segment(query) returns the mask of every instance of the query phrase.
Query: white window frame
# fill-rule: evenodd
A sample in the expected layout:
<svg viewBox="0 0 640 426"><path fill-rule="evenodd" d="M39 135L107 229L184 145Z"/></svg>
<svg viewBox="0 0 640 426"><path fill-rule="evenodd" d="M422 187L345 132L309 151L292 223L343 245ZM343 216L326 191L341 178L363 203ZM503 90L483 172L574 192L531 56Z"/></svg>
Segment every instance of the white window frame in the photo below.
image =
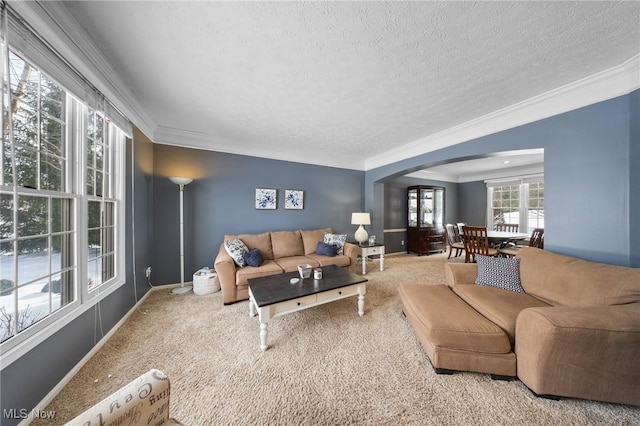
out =
<svg viewBox="0 0 640 426"><path fill-rule="evenodd" d="M544 174L520 177L516 177L505 180L486 180L485 183L487 186L487 200L486 223L487 229L494 229L493 216L493 188L502 186L515 185L519 185L519 194L518 225L519 232L529 233L529 218L528 211L530 210L529 205L529 183L544 182Z"/></svg>
<svg viewBox="0 0 640 426"><path fill-rule="evenodd" d="M66 123L67 175L67 186L65 192L38 190L23 188L16 188L16 193L26 193L63 196L74 199L73 206L74 210L76 243L74 249L76 272L74 287L76 296L74 300L25 329L0 344L1 359L0 363L3 369L30 351L97 304L126 283L126 244L125 240L126 216L126 134L107 119L110 128L108 133L113 142L113 197L110 201L115 200L115 236L114 277L89 291L86 285L88 245L87 229L88 219L86 185L86 118L89 108L86 104L48 74L46 69L42 68L18 52L13 51L19 56L59 85L65 91L67 99ZM14 191L13 184L1 186L3 191Z"/></svg>

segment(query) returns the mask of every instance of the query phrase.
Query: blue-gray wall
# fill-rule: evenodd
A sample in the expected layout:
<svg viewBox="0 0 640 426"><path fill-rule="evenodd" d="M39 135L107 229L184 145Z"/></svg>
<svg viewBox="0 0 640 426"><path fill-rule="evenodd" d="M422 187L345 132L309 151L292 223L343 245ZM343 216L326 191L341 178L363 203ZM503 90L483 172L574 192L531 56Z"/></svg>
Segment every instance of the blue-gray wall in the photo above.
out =
<svg viewBox="0 0 640 426"><path fill-rule="evenodd" d="M365 208L374 209L374 215L384 216L384 209L378 210L380 193L377 188L380 182L426 166L461 158L519 149L543 148L545 153L545 249L606 263L637 266L640 249L637 238L632 242L631 236L637 237L638 233L638 155L638 90L636 92L535 122L367 171L365 175ZM381 233L381 224L379 230L374 226L374 233Z"/></svg>
<svg viewBox="0 0 640 426"><path fill-rule="evenodd" d="M101 329L106 333L124 316L135 303L133 280L133 230L131 218L132 194L130 183L126 192L126 203L128 212L126 224L126 283L100 303L100 310L102 321L101 326L95 322L96 314L95 307L87 311L22 357L3 369L0 374L0 406L3 411L0 418L0 424L8 426L18 424L20 419L4 418L4 409L32 410L97 343L94 337L101 338ZM135 183L135 257L138 268L136 273L138 300L148 291L143 265L150 263L149 219L152 215L151 204L150 180L153 158L153 148L151 142L140 142L136 139L135 148L136 166L134 167ZM131 183L131 143L127 143L127 182Z"/></svg>
<svg viewBox="0 0 640 426"><path fill-rule="evenodd" d="M640 268L640 90L632 93L630 97L630 153L629 157L630 169L630 187L629 191L630 215L630 228L629 226L631 264Z"/></svg>
<svg viewBox="0 0 640 426"><path fill-rule="evenodd" d="M458 184L458 210L459 214L458 219L454 222L463 222L470 225L483 226L487 225L486 215L487 207L487 191L486 184L482 181L466 182Z"/></svg>
<svg viewBox="0 0 640 426"><path fill-rule="evenodd" d="M154 219L153 270L154 284L180 283L179 250L179 194L176 186L167 177L178 175L193 178L193 182L185 187L184 199L185 251L185 281L191 281L193 272L204 266L212 266L225 234L256 233L267 231L309 229L332 227L335 232L347 233L351 238L357 227L350 224L351 213L363 209L364 172L216 152L161 145L156 145L154 151ZM277 210L255 210L255 188L271 188L277 190ZM304 190L304 210L284 210L284 189Z"/></svg>

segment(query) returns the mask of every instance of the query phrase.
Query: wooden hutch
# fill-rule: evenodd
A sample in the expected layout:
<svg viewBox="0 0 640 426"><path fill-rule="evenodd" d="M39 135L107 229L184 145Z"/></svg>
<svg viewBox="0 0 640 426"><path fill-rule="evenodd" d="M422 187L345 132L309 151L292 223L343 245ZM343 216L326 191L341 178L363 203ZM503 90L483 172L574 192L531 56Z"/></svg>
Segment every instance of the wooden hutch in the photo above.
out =
<svg viewBox="0 0 640 426"><path fill-rule="evenodd" d="M414 252L419 255L428 254L435 252L444 252L446 249L446 237L444 225L444 202L445 190L441 187L417 185L408 187L407 191L408 207L407 248L407 252Z"/></svg>

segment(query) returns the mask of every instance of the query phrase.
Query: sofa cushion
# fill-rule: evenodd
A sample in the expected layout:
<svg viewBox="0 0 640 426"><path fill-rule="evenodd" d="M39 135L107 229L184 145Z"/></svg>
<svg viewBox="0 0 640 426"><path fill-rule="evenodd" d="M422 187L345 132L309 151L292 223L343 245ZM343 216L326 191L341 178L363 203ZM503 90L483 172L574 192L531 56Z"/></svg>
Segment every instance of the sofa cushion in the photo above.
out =
<svg viewBox="0 0 640 426"><path fill-rule="evenodd" d="M316 251L318 241L323 241L324 235L326 233L331 233L332 229L329 227L324 229L312 230L300 230L304 248L304 255L315 253Z"/></svg>
<svg viewBox="0 0 640 426"><path fill-rule="evenodd" d="M308 257L304 256L292 256L288 257L277 258L273 260L286 272L294 272L298 270L297 267L299 265L308 264L315 268L321 265L318 262Z"/></svg>
<svg viewBox="0 0 640 426"><path fill-rule="evenodd" d="M225 249L229 255L233 259L237 266L243 267L247 264L243 256L248 250L246 246L242 240L238 238L234 238L234 239L224 242Z"/></svg>
<svg viewBox="0 0 640 426"><path fill-rule="evenodd" d="M523 247L516 256L521 259L520 268L520 274L523 287L526 292L553 305L576 306L592 306L615 305L640 302L640 268L632 268L598 263L558 254L535 248Z"/></svg>
<svg viewBox="0 0 640 426"><path fill-rule="evenodd" d="M273 254L271 246L271 240L269 232L258 234L242 234L237 236L239 238L243 241L249 250L251 250L255 248L259 249L263 257L263 259L268 260L273 259ZM225 240L232 239L236 237L236 236L225 235Z"/></svg>
<svg viewBox="0 0 640 426"><path fill-rule="evenodd" d="M486 318L502 328L507 334L512 344L515 340L515 335L516 321L519 314L523 309L535 307L548 307L548 304L525 293L515 292L487 286L482 286L470 284L460 284L453 287L453 291L463 300Z"/></svg>
<svg viewBox="0 0 640 426"><path fill-rule="evenodd" d="M337 254L341 255L344 254L344 245L346 241L347 234L341 234L325 233L323 238L323 242L329 244L334 244L338 246Z"/></svg>
<svg viewBox="0 0 640 426"><path fill-rule="evenodd" d="M263 262L263 258L261 253L259 249L255 248L253 250L247 251L243 254L243 257L247 265L252 267L256 267L260 266Z"/></svg>
<svg viewBox="0 0 640 426"><path fill-rule="evenodd" d="M271 241L274 259L276 259L293 256L304 256L304 250L300 231L280 231L278 232L271 232Z"/></svg>
<svg viewBox="0 0 640 426"><path fill-rule="evenodd" d="M487 353L492 354L503 354L511 352L511 344L505 332L499 327L481 315L461 299L448 287L444 285L431 285L402 283L399 288L399 292L404 309L412 311L406 315L412 315L417 319L420 330L419 334L426 336L433 346L463 351Z"/></svg>
<svg viewBox="0 0 640 426"><path fill-rule="evenodd" d="M316 250L316 254L331 257L333 257L337 255L337 245L333 244L328 244L321 241L318 241Z"/></svg>
<svg viewBox="0 0 640 426"><path fill-rule="evenodd" d="M261 266L257 267L252 267L238 268L236 271L236 286L248 285L248 279L279 274L283 273L283 269L276 263L272 260L265 260Z"/></svg>
<svg viewBox="0 0 640 426"><path fill-rule="evenodd" d="M337 255L333 257L326 256L317 254L313 253L315 254L310 254L306 256L306 257L318 262L320 266L325 266L334 265L342 267L346 267L350 266L351 262L350 256L342 255Z"/></svg>
<svg viewBox="0 0 640 426"><path fill-rule="evenodd" d="M480 255L478 253L475 257L477 265L477 275L475 283L480 285L489 286L516 292L524 292L520 280L519 267L520 259L516 258L505 258Z"/></svg>

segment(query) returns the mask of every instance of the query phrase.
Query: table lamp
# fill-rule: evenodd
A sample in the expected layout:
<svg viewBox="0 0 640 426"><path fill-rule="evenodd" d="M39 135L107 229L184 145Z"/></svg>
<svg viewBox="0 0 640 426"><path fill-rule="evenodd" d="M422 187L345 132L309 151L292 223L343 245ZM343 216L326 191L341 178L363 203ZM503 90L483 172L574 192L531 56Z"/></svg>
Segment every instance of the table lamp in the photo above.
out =
<svg viewBox="0 0 640 426"><path fill-rule="evenodd" d="M352 212L351 223L353 225L359 225L359 227L356 231L354 235L355 239L359 244L363 244L368 238L368 234L362 225L371 225L370 214L365 212Z"/></svg>

